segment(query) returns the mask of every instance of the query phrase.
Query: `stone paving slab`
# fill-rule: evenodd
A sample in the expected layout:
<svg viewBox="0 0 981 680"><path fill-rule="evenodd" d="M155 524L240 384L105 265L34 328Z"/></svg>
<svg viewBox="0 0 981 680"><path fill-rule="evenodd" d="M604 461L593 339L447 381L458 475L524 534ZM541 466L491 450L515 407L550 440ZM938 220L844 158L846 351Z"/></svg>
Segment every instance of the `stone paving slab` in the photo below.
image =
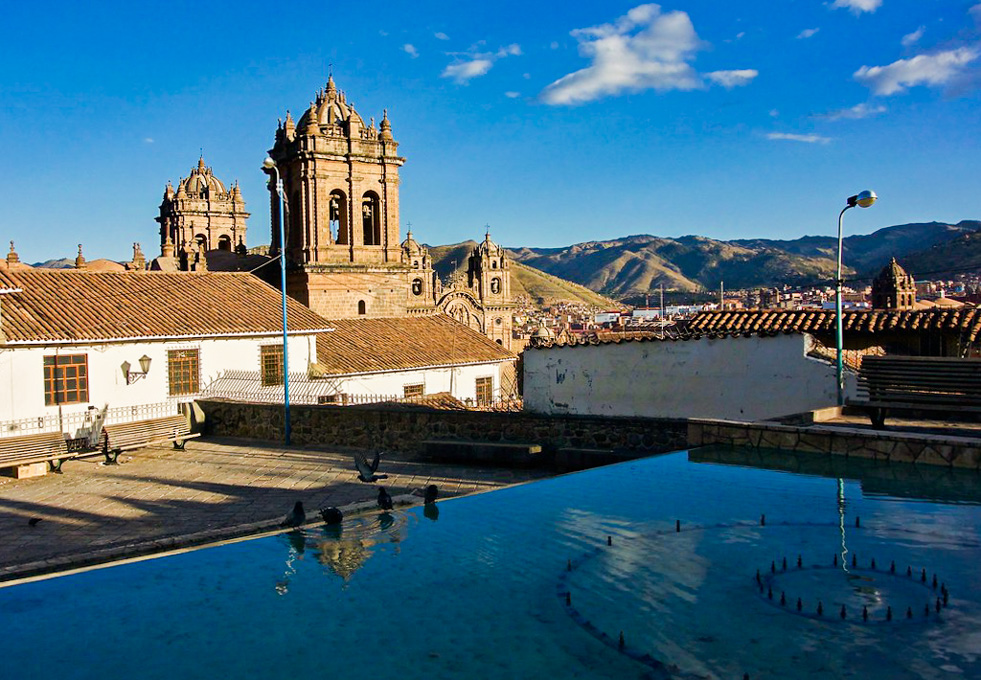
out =
<svg viewBox="0 0 981 680"><path fill-rule="evenodd" d="M0 580L92 564L274 529L297 500L303 501L309 517L315 519L317 507L333 505L338 507L375 501L378 485L359 482L350 451L295 448L243 440L210 438L190 440L183 451L167 446L148 447L120 457L119 466L103 466L101 456L65 462L64 473L29 479L0 478ZM418 492L428 484L437 484L442 498L486 491L550 476L548 471L431 464L412 459L383 458L378 471L390 476L381 483L395 496ZM31 518L41 519L34 527L28 523Z"/></svg>

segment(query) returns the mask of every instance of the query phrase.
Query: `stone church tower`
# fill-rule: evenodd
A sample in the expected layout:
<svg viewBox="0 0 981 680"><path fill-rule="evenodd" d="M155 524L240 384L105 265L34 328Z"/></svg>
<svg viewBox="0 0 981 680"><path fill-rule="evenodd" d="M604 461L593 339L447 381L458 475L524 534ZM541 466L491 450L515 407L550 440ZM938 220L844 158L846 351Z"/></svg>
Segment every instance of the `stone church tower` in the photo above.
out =
<svg viewBox="0 0 981 680"><path fill-rule="evenodd" d="M892 258L890 264L883 268L873 281L872 286L872 309L891 310L914 310L916 292L914 279Z"/></svg>
<svg viewBox="0 0 981 680"><path fill-rule="evenodd" d="M511 296L510 263L504 248L492 242L488 230L484 240L473 249L468 260L466 280L456 279L447 290L438 295L437 309L491 338L508 349L512 348L513 302Z"/></svg>
<svg viewBox="0 0 981 680"><path fill-rule="evenodd" d="M202 156L187 178L179 180L176 191L168 181L156 220L160 225L161 259L177 258L179 270L190 270L207 268L204 253L210 250L245 250L246 221L249 216L237 182L229 190L214 174L212 168L205 166Z"/></svg>
<svg viewBox="0 0 981 680"><path fill-rule="evenodd" d="M399 168L406 160L397 155L397 146L386 111L377 129L373 118L367 124L331 79L295 124L289 111L278 127L274 147L268 152L279 168L287 201L285 226L286 236L287 290L290 295L326 318L406 316L408 307L426 307L409 301L420 297L410 291L420 272L403 258L407 254L399 237ZM272 253L278 253L279 199L271 182Z"/></svg>

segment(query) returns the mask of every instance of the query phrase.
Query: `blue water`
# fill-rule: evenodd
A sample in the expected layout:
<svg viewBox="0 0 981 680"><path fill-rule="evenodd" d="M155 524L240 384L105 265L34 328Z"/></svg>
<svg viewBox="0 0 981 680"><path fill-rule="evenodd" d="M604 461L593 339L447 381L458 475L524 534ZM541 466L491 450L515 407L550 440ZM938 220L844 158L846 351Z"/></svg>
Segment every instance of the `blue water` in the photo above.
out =
<svg viewBox="0 0 981 680"><path fill-rule="evenodd" d="M0 589L0 678L460 678L743 678L981 678L981 483L977 474L807 458L784 454L711 449L687 453L660 456L438 504L438 518L420 509L345 520L339 534L320 527ZM935 612L943 588L950 601Z"/></svg>

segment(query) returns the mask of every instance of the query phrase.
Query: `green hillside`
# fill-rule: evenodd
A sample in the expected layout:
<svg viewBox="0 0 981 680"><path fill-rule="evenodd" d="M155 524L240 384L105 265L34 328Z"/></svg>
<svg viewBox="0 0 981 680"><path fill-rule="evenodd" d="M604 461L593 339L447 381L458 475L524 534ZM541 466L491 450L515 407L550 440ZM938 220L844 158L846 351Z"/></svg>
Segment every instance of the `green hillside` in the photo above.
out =
<svg viewBox="0 0 981 680"><path fill-rule="evenodd" d="M535 304L545 306L558 302L577 302L605 309L617 307L616 302L595 292L584 286L541 271L516 261L512 261L511 274L512 295L516 297L525 295ZM440 246L427 246L433 261L433 267L441 278L445 281L455 276L466 276L468 256L478 243L472 240L456 244Z"/></svg>

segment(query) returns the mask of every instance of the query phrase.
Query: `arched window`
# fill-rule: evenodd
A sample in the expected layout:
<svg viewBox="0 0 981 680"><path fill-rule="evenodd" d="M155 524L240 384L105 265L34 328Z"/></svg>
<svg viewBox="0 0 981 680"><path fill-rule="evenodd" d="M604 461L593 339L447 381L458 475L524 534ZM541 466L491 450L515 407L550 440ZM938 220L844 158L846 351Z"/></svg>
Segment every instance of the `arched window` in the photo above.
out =
<svg viewBox="0 0 981 680"><path fill-rule="evenodd" d="M492 269L496 269L497 267L497 261L492 259L491 264Z"/></svg>
<svg viewBox="0 0 981 680"><path fill-rule="evenodd" d="M348 211L346 194L340 190L333 190L330 194L330 208L329 217L331 236L333 242L340 245L349 245Z"/></svg>
<svg viewBox="0 0 981 680"><path fill-rule="evenodd" d="M490 286L491 293L496 294L500 293L501 289L501 279L495 277L495 278L491 279Z"/></svg>
<svg viewBox="0 0 981 680"><path fill-rule="evenodd" d="M381 245L381 226L380 203L378 195L372 191L364 193L362 200L362 217L363 239L364 245Z"/></svg>
<svg viewBox="0 0 981 680"><path fill-rule="evenodd" d="M207 250L207 238L204 234L200 234L195 237L195 242L199 250L203 252Z"/></svg>
<svg viewBox="0 0 981 680"><path fill-rule="evenodd" d="M361 315L365 315L366 313L366 304L364 300L360 300L358 303L358 314Z"/></svg>
<svg viewBox="0 0 981 680"><path fill-rule="evenodd" d="M423 283L421 279L417 278L413 280L411 285L412 293L417 296L421 295L423 291Z"/></svg>
<svg viewBox="0 0 981 680"><path fill-rule="evenodd" d="M218 244L218 249L225 251L232 251L232 246L231 239L228 235L223 235L219 237Z"/></svg>

